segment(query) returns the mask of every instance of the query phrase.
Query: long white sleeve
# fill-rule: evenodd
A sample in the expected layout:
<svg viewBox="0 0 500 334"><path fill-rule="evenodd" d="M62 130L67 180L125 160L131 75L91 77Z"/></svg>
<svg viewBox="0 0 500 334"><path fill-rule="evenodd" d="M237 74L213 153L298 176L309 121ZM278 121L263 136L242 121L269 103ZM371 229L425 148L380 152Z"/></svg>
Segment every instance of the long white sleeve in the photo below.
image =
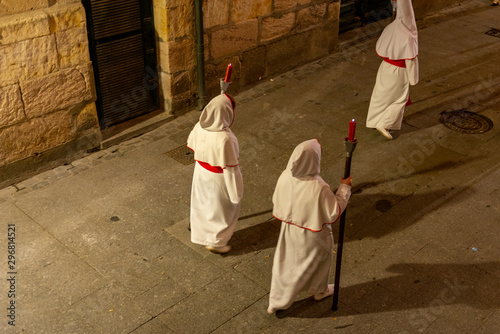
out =
<svg viewBox="0 0 500 334"><path fill-rule="evenodd" d="M230 201L234 204L238 204L241 200L243 195L243 184L242 175L239 166L233 167L227 167L223 169L223 174L226 186Z"/></svg>
<svg viewBox="0 0 500 334"><path fill-rule="evenodd" d="M413 58L415 59L405 60L405 62L407 71L410 85L415 85L418 83L419 79L419 68L418 57Z"/></svg>
<svg viewBox="0 0 500 334"><path fill-rule="evenodd" d="M341 209L341 212L343 212L347 206L349 199L351 195L351 186L344 184L341 183L339 186L337 191L335 195L338 203Z"/></svg>

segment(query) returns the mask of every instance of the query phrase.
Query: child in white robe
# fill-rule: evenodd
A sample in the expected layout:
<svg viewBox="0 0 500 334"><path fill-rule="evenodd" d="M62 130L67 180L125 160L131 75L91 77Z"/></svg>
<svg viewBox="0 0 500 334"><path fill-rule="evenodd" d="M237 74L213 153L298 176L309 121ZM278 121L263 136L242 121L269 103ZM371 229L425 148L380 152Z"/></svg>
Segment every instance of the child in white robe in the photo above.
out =
<svg viewBox="0 0 500 334"><path fill-rule="evenodd" d="M409 85L414 85L419 82L418 67L418 34L411 0L397 0L396 19L385 28L377 42L376 47L377 54L384 59L379 68L368 111L366 124L367 128L375 128L388 139L392 139L392 136L388 130L400 130L403 118L405 106L411 104L409 97Z"/></svg>
<svg viewBox="0 0 500 334"><path fill-rule="evenodd" d="M193 243L204 245L212 252L223 254L229 252L231 247L228 243L233 234L239 214L243 190L242 176L239 167L239 145L237 139L230 128L234 120L234 100L228 94L221 94L210 101L201 114L199 122L195 125L188 138L188 147L194 151L195 165L192 184L190 217L191 239Z"/></svg>
<svg viewBox="0 0 500 334"><path fill-rule="evenodd" d="M280 233L274 257L269 302L268 313L273 314L278 310L283 310L289 308L295 300L299 292L306 291L317 300L324 298L333 294L333 284L328 284L330 274L333 252L333 238L331 225L337 221L345 208L350 197L351 177L342 180L336 194L333 193L329 186L320 176L321 145L315 138L299 144L295 149L290 158L286 168L282 173L277 183L273 197L273 216L282 221Z"/></svg>

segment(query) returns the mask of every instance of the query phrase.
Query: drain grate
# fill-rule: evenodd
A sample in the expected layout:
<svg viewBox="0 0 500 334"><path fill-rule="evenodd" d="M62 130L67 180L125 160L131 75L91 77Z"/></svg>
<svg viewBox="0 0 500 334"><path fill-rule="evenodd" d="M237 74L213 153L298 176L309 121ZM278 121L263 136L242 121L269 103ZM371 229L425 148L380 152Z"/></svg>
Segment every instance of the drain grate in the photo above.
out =
<svg viewBox="0 0 500 334"><path fill-rule="evenodd" d="M500 38L500 30L498 29L492 28L488 31L484 33L487 34L487 35Z"/></svg>
<svg viewBox="0 0 500 334"><path fill-rule="evenodd" d="M471 134L478 134L486 132L493 128L493 122L488 118L482 115L473 112L462 110L455 110L457 111L443 112L441 114L440 121L446 126L451 129L459 132Z"/></svg>
<svg viewBox="0 0 500 334"><path fill-rule="evenodd" d="M191 164L195 162L194 157L194 152L185 145L182 145L170 151L165 153L166 155L179 162L185 165L187 165Z"/></svg>

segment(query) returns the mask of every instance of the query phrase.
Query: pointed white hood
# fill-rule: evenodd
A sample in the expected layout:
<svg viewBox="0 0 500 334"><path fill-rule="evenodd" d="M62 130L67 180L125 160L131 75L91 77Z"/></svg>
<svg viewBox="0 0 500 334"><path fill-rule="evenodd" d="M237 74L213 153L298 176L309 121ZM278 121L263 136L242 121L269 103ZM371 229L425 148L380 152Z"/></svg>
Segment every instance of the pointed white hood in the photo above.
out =
<svg viewBox="0 0 500 334"><path fill-rule="evenodd" d="M234 112L230 98L226 94L216 96L211 100L201 113L200 119L191 132L188 138L187 146L194 151L194 159L203 162L210 164L211 166L223 168L237 166L239 157L239 147L237 139L229 128L232 124L234 120Z"/></svg>
<svg viewBox="0 0 500 334"><path fill-rule="evenodd" d="M277 183L273 197L273 213L274 217L282 221L314 232L318 232L322 230L325 224L330 224L335 222L340 216L340 208L333 193L330 189L329 185L319 176L321 157L321 146L315 138L304 142L298 145L293 152L289 160L287 167L282 173Z"/></svg>
<svg viewBox="0 0 500 334"><path fill-rule="evenodd" d="M384 29L376 44L376 51L378 55L384 58L388 58L393 60L412 59L418 56L418 33L413 9L411 0L397 0L397 10L395 20Z"/></svg>

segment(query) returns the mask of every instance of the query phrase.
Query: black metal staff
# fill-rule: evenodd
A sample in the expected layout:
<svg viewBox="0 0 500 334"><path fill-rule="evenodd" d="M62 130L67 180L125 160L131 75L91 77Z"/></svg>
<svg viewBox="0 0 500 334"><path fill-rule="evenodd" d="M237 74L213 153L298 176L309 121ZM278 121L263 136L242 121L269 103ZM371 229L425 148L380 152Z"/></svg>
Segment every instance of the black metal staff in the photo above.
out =
<svg viewBox="0 0 500 334"><path fill-rule="evenodd" d="M336 311L338 308L338 297L339 293L340 277L342 256L344 233L346 213L346 209L345 208L340 217L339 234L338 244L337 248L336 265L335 273L334 288L332 310ZM344 175L344 180L350 176L351 163L351 159L355 148L357 144L357 140L354 138L355 128L356 123L354 119L350 123L349 133L349 137L344 139L344 143L346 154L345 166Z"/></svg>

